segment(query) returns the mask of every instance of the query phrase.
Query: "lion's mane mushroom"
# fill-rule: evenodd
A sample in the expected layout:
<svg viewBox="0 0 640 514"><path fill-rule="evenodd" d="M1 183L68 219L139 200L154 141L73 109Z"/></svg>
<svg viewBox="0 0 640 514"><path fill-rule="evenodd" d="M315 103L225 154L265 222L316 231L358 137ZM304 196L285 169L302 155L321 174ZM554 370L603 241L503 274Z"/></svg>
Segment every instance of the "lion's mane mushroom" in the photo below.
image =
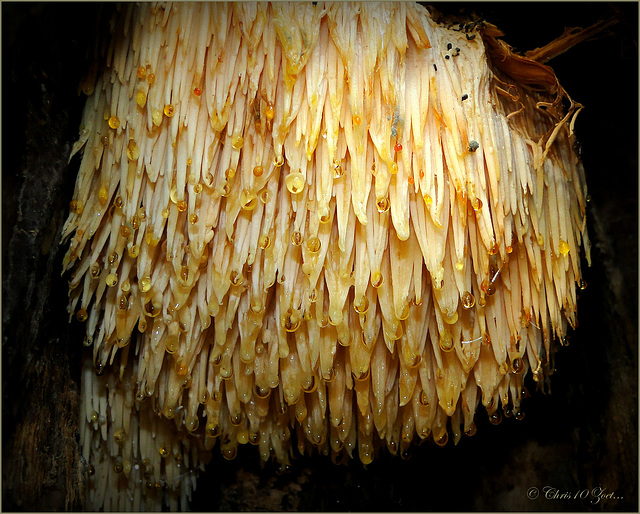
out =
<svg viewBox="0 0 640 514"><path fill-rule="evenodd" d="M302 453L315 448L336 460L356 455L368 464L379 446L400 454L417 438L433 438L440 446L475 432L474 414L481 403L494 423L500 422L501 410L520 417L525 373L541 384L550 367L551 343L576 322L576 284L582 287L579 248L589 249L585 226L585 180L573 147L573 123L580 106L571 100L548 67L514 55L485 23L435 24L426 9L416 4L363 4L342 3L124 4L114 18L103 70L84 84L87 101L76 151L83 154L65 236L71 243L63 265L70 272L70 313L86 324L86 359L83 367L81 440L91 476L88 481L90 506L107 510L160 508L163 498L172 509L186 504L200 470L216 445L226 458L234 458L238 444L254 444L262 459L287 465L292 445Z"/></svg>

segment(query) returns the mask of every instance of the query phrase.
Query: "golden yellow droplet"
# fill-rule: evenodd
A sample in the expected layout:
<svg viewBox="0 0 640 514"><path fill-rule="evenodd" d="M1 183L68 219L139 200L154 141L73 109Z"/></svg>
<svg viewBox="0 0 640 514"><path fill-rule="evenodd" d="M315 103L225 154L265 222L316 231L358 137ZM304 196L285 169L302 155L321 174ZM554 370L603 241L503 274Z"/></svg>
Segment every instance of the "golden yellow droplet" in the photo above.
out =
<svg viewBox="0 0 640 514"><path fill-rule="evenodd" d="M475 303L475 299L472 293L468 291L463 294L462 299L462 305L464 309L470 309L474 307Z"/></svg>
<svg viewBox="0 0 640 514"><path fill-rule="evenodd" d="M140 291L144 293L148 292L151 288L151 277L147 276L144 277L139 280Z"/></svg>
<svg viewBox="0 0 640 514"><path fill-rule="evenodd" d="M394 175L398 173L398 168L397 163L393 162L390 171L390 172L393 176Z"/></svg>
<svg viewBox="0 0 640 514"><path fill-rule="evenodd" d="M233 136L232 141L232 146L235 150L239 150L243 147L244 143L244 139L243 139L242 135L238 134Z"/></svg>
<svg viewBox="0 0 640 514"><path fill-rule="evenodd" d="M337 160L337 159L333 161L334 177L336 179L338 179L343 176L343 169L339 160Z"/></svg>
<svg viewBox="0 0 640 514"><path fill-rule="evenodd" d="M439 341L439 346L442 351L447 352L453 350L454 346L453 340L451 334L447 332L443 332L440 336Z"/></svg>
<svg viewBox="0 0 640 514"><path fill-rule="evenodd" d="M168 456L169 452L164 446L161 446L158 451L160 455L162 458L166 458Z"/></svg>
<svg viewBox="0 0 640 514"><path fill-rule="evenodd" d="M112 287L116 285L117 284L118 278L116 274L114 273L110 273L112 274L108 274L105 280L107 286Z"/></svg>
<svg viewBox="0 0 640 514"><path fill-rule="evenodd" d="M166 106L165 104L163 111L166 117L172 117L175 113L175 107L172 105L171 104L167 104Z"/></svg>
<svg viewBox="0 0 640 514"><path fill-rule="evenodd" d="M432 199L429 194L425 194L423 197L424 200L427 207L430 207L432 203Z"/></svg>
<svg viewBox="0 0 640 514"><path fill-rule="evenodd" d="M155 126L159 126L162 122L163 117L163 113L161 110L157 109L153 109L152 114L152 121Z"/></svg>
<svg viewBox="0 0 640 514"><path fill-rule="evenodd" d="M292 194L299 194L303 190L305 183L305 179L303 174L299 172L291 173L285 178L285 184L288 190Z"/></svg>
<svg viewBox="0 0 640 514"><path fill-rule="evenodd" d="M241 193L240 200L241 207L245 210L250 211L254 210L257 205L258 200L256 194L252 191L248 189L244 189Z"/></svg>
<svg viewBox="0 0 640 514"><path fill-rule="evenodd" d="M270 238L266 235L264 235L260 237L259 241L259 245L262 250L267 249L270 245Z"/></svg>
<svg viewBox="0 0 640 514"><path fill-rule="evenodd" d="M189 222L192 224L197 224L198 220L198 218L197 214L193 213L189 215Z"/></svg>
<svg viewBox="0 0 640 514"><path fill-rule="evenodd" d="M273 105L271 102L269 102L265 110L265 114L267 118L271 120L272 119L274 118L275 112Z"/></svg>
<svg viewBox="0 0 640 514"><path fill-rule="evenodd" d="M377 200L376 204L378 212L381 213L387 212L389 210L390 204L389 200L385 197Z"/></svg>
<svg viewBox="0 0 640 514"><path fill-rule="evenodd" d="M108 192L108 191L105 184L102 184L100 189L99 192L98 197L100 204L104 206L107 202L109 197Z"/></svg>
<svg viewBox="0 0 640 514"><path fill-rule="evenodd" d="M284 162L284 157L281 155L276 155L275 157L274 155L274 160L273 162L275 167L279 167L283 166Z"/></svg>
<svg viewBox="0 0 640 514"><path fill-rule="evenodd" d="M186 211L187 207L187 202L184 200L182 200L177 203L177 207L179 212L183 212Z"/></svg>
<svg viewBox="0 0 640 514"><path fill-rule="evenodd" d="M253 172L254 176L258 177L262 176L263 172L263 167L261 166L256 166L255 168L254 166Z"/></svg>
<svg viewBox="0 0 640 514"><path fill-rule="evenodd" d="M88 316L86 309L82 308L80 309L79 309L76 315L77 320L81 322L83 322L87 320Z"/></svg>
<svg viewBox="0 0 640 514"><path fill-rule="evenodd" d="M371 279L371 283L374 288L379 288L383 283L384 279L382 273L378 271L377 271L372 274Z"/></svg>
<svg viewBox="0 0 640 514"><path fill-rule="evenodd" d="M364 296L358 301L354 300L354 310L360 314L363 314L367 312L369 308L369 302L368 297Z"/></svg>
<svg viewBox="0 0 640 514"><path fill-rule="evenodd" d="M141 79L145 78L147 74L146 68L142 66L140 66L137 70L137 77Z"/></svg>
<svg viewBox="0 0 640 514"><path fill-rule="evenodd" d="M135 140L134 139L130 139L127 148L127 155L128 159L133 160L137 160L139 156L139 149L137 144Z"/></svg>
<svg viewBox="0 0 640 514"><path fill-rule="evenodd" d="M519 357L512 360L511 369L512 373L519 374L523 372L525 367L524 362L522 358Z"/></svg>
<svg viewBox="0 0 640 514"><path fill-rule="evenodd" d="M302 234L298 231L294 231L291 236L291 243L296 246L300 246L302 242Z"/></svg>
<svg viewBox="0 0 640 514"><path fill-rule="evenodd" d="M569 245L566 241L562 240L560 240L559 245L559 250L562 255L566 255L568 254L570 250L570 246Z"/></svg>
<svg viewBox="0 0 640 514"><path fill-rule="evenodd" d="M114 433L114 441L118 444L122 444L124 441L125 435L124 430L120 428L121 429L117 429Z"/></svg>
<svg viewBox="0 0 640 514"><path fill-rule="evenodd" d="M316 253L321 249L321 243L320 239L316 236L311 236L307 241L307 248L309 252Z"/></svg>
<svg viewBox="0 0 640 514"><path fill-rule="evenodd" d="M136 93L136 102L140 108L144 108L146 104L147 96L145 92L141 90Z"/></svg>
<svg viewBox="0 0 640 514"><path fill-rule="evenodd" d="M111 129L117 129L120 125L120 121L118 117L116 116L111 116L108 121L108 124Z"/></svg>
<svg viewBox="0 0 640 514"><path fill-rule="evenodd" d="M461 260L457 260L455 266L455 267L458 271L462 271L464 268L464 262Z"/></svg>

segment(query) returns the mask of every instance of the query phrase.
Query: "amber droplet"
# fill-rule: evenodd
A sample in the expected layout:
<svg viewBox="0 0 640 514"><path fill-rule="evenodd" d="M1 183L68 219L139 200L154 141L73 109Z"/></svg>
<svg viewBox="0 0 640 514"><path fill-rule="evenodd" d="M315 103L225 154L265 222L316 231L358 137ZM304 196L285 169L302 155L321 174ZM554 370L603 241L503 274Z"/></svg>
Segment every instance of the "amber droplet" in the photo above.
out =
<svg viewBox="0 0 640 514"><path fill-rule="evenodd" d="M580 279L578 284L580 289L583 290L585 290L587 287L587 283L584 279Z"/></svg>
<svg viewBox="0 0 640 514"><path fill-rule="evenodd" d="M193 213L189 215L189 222L194 225L198 223L198 218L197 214Z"/></svg>
<svg viewBox="0 0 640 514"><path fill-rule="evenodd" d="M523 372L524 370L524 362L522 358L518 357L513 360L511 365L511 369L512 373L519 374Z"/></svg>
<svg viewBox="0 0 640 514"><path fill-rule="evenodd" d="M270 239L268 236L264 235L265 236L261 236L258 243L259 243L260 248L264 250L268 248L270 245Z"/></svg>
<svg viewBox="0 0 640 514"><path fill-rule="evenodd" d="M107 147L109 144L109 138L107 135L103 135L101 138L101 142L103 146Z"/></svg>
<svg viewBox="0 0 640 514"><path fill-rule="evenodd" d="M158 450L159 453L162 458L166 458L169 454L169 452L165 446L161 446Z"/></svg>
<svg viewBox="0 0 640 514"><path fill-rule="evenodd" d="M430 405L427 394L423 389L420 394L419 399L420 404L424 406L428 406Z"/></svg>
<svg viewBox="0 0 640 514"><path fill-rule="evenodd" d="M113 468L116 473L121 473L123 469L123 464L120 462L116 462L115 464L114 462Z"/></svg>
<svg viewBox="0 0 640 514"><path fill-rule="evenodd" d="M419 171L419 175L420 179L424 178L424 173L423 169L420 169Z"/></svg>
<svg viewBox="0 0 640 514"><path fill-rule="evenodd" d="M570 246L569 245L566 241L562 240L560 240L559 243L559 250L562 255L566 255L568 254L570 250Z"/></svg>
<svg viewBox="0 0 640 514"><path fill-rule="evenodd" d="M512 253L513 251L513 247L511 246L507 246L506 250L508 254Z"/></svg>
<svg viewBox="0 0 640 514"><path fill-rule="evenodd" d="M414 180L413 176L409 175L408 178L408 182L411 186L412 185L414 184Z"/></svg>
<svg viewBox="0 0 640 514"><path fill-rule="evenodd" d="M202 91L199 87L195 87L193 90L194 95L200 97L202 93Z"/></svg>
<svg viewBox="0 0 640 514"><path fill-rule="evenodd" d="M257 205L258 200L256 194L252 191L248 189L243 189L240 198L240 202L243 210L250 211L254 210Z"/></svg>
<svg viewBox="0 0 640 514"><path fill-rule="evenodd" d="M371 283L374 288L378 288L383 284L384 278L381 272L377 271L372 274L371 279Z"/></svg>
<svg viewBox="0 0 640 514"><path fill-rule="evenodd" d="M294 231L291 236L291 243L296 246L300 246L302 242L302 234L298 231Z"/></svg>
<svg viewBox="0 0 640 514"><path fill-rule="evenodd" d="M139 254L139 246L137 245L132 245L127 249L128 255L132 258L137 258Z"/></svg>
<svg viewBox="0 0 640 514"><path fill-rule="evenodd" d="M334 179L338 179L343 176L343 169L339 160L335 159L333 162L334 175Z"/></svg>
<svg viewBox="0 0 640 514"><path fill-rule="evenodd" d="M317 253L321 248L321 243L320 239L316 236L311 236L307 241L307 248L309 252L313 253Z"/></svg>
<svg viewBox="0 0 640 514"><path fill-rule="evenodd" d="M231 142L232 146L232 148L236 150L240 150L243 146L244 144L244 140L242 136L243 135L237 134L235 135L234 135Z"/></svg>
<svg viewBox="0 0 640 514"><path fill-rule="evenodd" d="M108 191L105 184L102 184L100 189L99 191L98 198L101 205L106 205L107 202L109 197L108 192Z"/></svg>
<svg viewBox="0 0 640 514"><path fill-rule="evenodd" d="M394 146L395 153L396 152L400 152L402 149L403 148L401 144L400 143L396 143Z"/></svg>
<svg viewBox="0 0 640 514"><path fill-rule="evenodd" d="M147 75L147 80L150 85L153 85L155 81L155 74L151 73Z"/></svg>
<svg viewBox="0 0 640 514"><path fill-rule="evenodd" d="M187 210L187 202L184 200L180 200L182 201L178 201L177 206L179 212L183 212Z"/></svg>
<svg viewBox="0 0 640 514"><path fill-rule="evenodd" d="M502 417L501 413L497 410L489 416L489 418L490 422L494 425L498 425L502 422Z"/></svg>
<svg viewBox="0 0 640 514"><path fill-rule="evenodd" d="M443 332L440 336L439 341L439 346L442 351L447 352L453 350L454 346L453 340L451 335L447 332Z"/></svg>
<svg viewBox="0 0 640 514"><path fill-rule="evenodd" d="M354 116L353 117L353 124L358 125L362 124L361 123L361 119L360 116L356 115Z"/></svg>
<svg viewBox="0 0 640 514"><path fill-rule="evenodd" d="M385 197L377 200L376 205L379 213L383 213L388 211L390 206L389 200Z"/></svg>
<svg viewBox="0 0 640 514"><path fill-rule="evenodd" d="M121 427L120 429L116 430L113 437L115 442L120 445L124 442L125 435L124 431Z"/></svg>
<svg viewBox="0 0 640 514"><path fill-rule="evenodd" d="M300 320L297 320L292 317L291 314L288 314L285 321L284 327L287 332L294 332L299 328L300 324Z"/></svg>
<svg viewBox="0 0 640 514"><path fill-rule="evenodd" d="M163 110L166 117L172 117L175 113L175 108L173 105L169 104L167 105L165 105Z"/></svg>
<svg viewBox="0 0 640 514"><path fill-rule="evenodd" d="M475 303L475 299L472 293L468 291L466 292L465 292L462 298L462 305L464 309L470 309L474 307Z"/></svg>
<svg viewBox="0 0 640 514"><path fill-rule="evenodd" d="M117 283L118 279L117 275L115 273L112 273L108 274L105 280L106 284L110 287L114 287Z"/></svg>
<svg viewBox="0 0 640 514"><path fill-rule="evenodd" d="M116 116L111 116L108 121L108 124L110 128L115 130L116 129L120 126L120 121L118 117Z"/></svg>
<svg viewBox="0 0 640 514"><path fill-rule="evenodd" d="M86 309L82 308L80 309L79 309L76 315L77 320L81 322L85 322L87 320L88 316Z"/></svg>
<svg viewBox="0 0 640 514"><path fill-rule="evenodd" d="M275 114L275 111L272 103L270 102L269 102L265 110L265 114L268 120L269 119L270 120L274 118Z"/></svg>
<svg viewBox="0 0 640 514"><path fill-rule="evenodd" d="M466 431L465 429L465 435L470 437L476 434L477 428L476 430L476 426L474 422L472 422L470 426Z"/></svg>
<svg viewBox="0 0 640 514"><path fill-rule="evenodd" d="M142 66L139 66L137 70L137 77L141 79L145 78L147 74L146 68Z"/></svg>
<svg viewBox="0 0 640 514"><path fill-rule="evenodd" d="M363 314L367 312L369 308L369 301L367 297L368 296L364 296L358 301L354 300L354 310L360 314Z"/></svg>
<svg viewBox="0 0 640 514"><path fill-rule="evenodd" d="M120 310L127 310L129 306L129 303L127 295L123 293L120 296L118 304Z"/></svg>
<svg viewBox="0 0 640 514"><path fill-rule="evenodd" d="M303 174L299 172L295 172L289 174L285 179L285 184L288 190L292 194L297 194L301 193L304 188L305 184L305 179Z"/></svg>

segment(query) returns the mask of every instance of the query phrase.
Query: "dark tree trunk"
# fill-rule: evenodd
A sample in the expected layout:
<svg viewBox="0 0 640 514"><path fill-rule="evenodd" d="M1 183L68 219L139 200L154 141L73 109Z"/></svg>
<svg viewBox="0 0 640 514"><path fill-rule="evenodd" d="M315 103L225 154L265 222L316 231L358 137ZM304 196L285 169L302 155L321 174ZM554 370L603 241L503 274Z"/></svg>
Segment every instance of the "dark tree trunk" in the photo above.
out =
<svg viewBox="0 0 640 514"><path fill-rule="evenodd" d="M637 350L638 76L637 30L638 4L464 4L465 11L482 13L506 33L505 39L522 52L543 45L561 33L564 26L586 26L619 9L624 21L613 28L610 36L582 44L550 62L571 97L587 106L576 122L590 191L589 231L593 244L593 267L584 271L589 287L579 296L579 327L572 336L571 345L558 351L551 395L537 394L530 383L531 398L524 402L525 420L506 419L496 428L479 412L477 435L441 449L430 443L415 447L410 461L382 454L366 469L357 461L338 467L320 455L296 460L293 472L278 476L271 465L261 467L254 448L241 448L235 461L227 463L216 452L206 474L200 478L193 505L195 510L523 510L638 511L638 361ZM91 4L3 4L3 67L2 374L3 510L82 510L86 468L78 444L78 402L82 333L77 323L68 324L66 277L60 276L63 252L59 238L73 190L78 160L67 163L70 148L77 136L83 101L77 94L78 85L94 51L94 36L102 7ZM545 496L545 486L557 489L557 495ZM438 7L452 12L458 5L446 4ZM532 500L532 488L540 494Z"/></svg>

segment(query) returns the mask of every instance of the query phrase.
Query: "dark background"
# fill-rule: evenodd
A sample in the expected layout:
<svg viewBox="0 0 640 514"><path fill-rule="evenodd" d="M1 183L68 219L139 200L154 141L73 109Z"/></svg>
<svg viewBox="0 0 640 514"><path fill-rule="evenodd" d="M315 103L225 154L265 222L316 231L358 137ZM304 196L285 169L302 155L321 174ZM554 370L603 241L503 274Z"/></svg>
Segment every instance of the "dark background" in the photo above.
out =
<svg viewBox="0 0 640 514"><path fill-rule="evenodd" d="M409 461L381 453L366 469L357 461L335 467L327 457L299 457L290 473L279 475L271 464L261 465L254 447L241 447L234 462L225 461L216 450L206 473L201 476L193 504L193 510L450 511L505 510L638 511L638 373L637 346L638 322L637 274L638 212L638 3L437 3L441 13L476 13L505 31L504 40L522 52L542 46L562 33L564 27L587 26L615 14L622 20L596 40L585 42L549 62L572 99L586 106L576 124L591 197L588 209L588 228L592 243L593 267L583 269L588 288L579 294L579 328L571 335L571 344L558 350L550 395L535 392L524 402L525 420L506 419L497 427L489 424L483 411L476 414L477 435L442 448L430 443L414 446ZM67 277L59 277L64 248L59 245L59 232L67 214L78 165L77 157L67 166L69 151L77 136L84 99L76 93L82 72L91 64L101 12L110 13L111 5L72 3L58 4L2 3L2 380L3 510L68 510L81 508L85 464L80 460L77 444L77 399L82 335L77 323L67 324ZM592 494L581 500L572 496L599 487L614 495L595 504ZM572 499L544 499L545 485L571 494ZM531 487L539 488L541 496L532 501L526 494Z"/></svg>

